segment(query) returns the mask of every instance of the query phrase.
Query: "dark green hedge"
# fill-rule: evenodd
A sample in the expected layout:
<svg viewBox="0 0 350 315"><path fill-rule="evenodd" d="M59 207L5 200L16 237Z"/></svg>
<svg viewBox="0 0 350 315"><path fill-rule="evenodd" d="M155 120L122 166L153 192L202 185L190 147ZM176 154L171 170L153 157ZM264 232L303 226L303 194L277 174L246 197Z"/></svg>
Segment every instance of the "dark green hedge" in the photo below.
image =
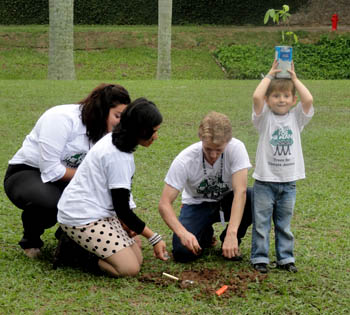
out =
<svg viewBox="0 0 350 315"><path fill-rule="evenodd" d="M303 79L328 80L350 79L350 36L338 36L332 39L327 36L323 36L316 44L305 44L299 43L293 46L293 58L297 76ZM226 70L230 79L261 79L261 74L265 74L270 70L274 56L274 47L269 48L250 45L234 45L230 46L222 46L213 53L215 57Z"/></svg>
<svg viewBox="0 0 350 315"><path fill-rule="evenodd" d="M29 1L21 0L1 0L0 9L0 24L6 25L13 24L17 25L26 24L48 24L48 0L27 0Z"/></svg>
<svg viewBox="0 0 350 315"><path fill-rule="evenodd" d="M264 15L267 9L271 8L280 9L284 3L290 5L292 12L296 10L302 5L308 2L308 0L268 0L264 1L248 0L244 1L240 0L173 0L173 24L198 24L237 25L249 24L256 25L261 25L263 21ZM158 23L158 0L74 0L74 24L98 24L131 25L149 25ZM49 24L48 0L1 0L0 7L0 24L6 25L11 24Z"/></svg>

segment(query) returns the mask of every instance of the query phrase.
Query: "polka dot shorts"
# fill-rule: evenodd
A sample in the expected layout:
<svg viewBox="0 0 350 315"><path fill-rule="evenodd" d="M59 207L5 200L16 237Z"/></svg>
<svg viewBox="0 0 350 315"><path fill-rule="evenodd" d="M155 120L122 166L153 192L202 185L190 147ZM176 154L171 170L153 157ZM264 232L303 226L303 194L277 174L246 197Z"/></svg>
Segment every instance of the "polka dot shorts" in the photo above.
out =
<svg viewBox="0 0 350 315"><path fill-rule="evenodd" d="M134 244L135 243L134 239L129 237L126 231L122 227L119 220L115 217L109 217L79 227L60 224L63 230L70 238L82 247L91 252L104 259L116 253L121 250Z"/></svg>

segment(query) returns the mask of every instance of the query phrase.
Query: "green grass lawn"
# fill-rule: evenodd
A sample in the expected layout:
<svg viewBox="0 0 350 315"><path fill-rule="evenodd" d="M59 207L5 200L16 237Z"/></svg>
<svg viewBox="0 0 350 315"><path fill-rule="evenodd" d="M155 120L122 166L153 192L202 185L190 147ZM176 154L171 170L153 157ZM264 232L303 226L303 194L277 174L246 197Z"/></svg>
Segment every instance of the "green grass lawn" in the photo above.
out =
<svg viewBox="0 0 350 315"><path fill-rule="evenodd" d="M114 80L127 79L131 80L152 79L156 78L157 56L157 26L74 26L74 52L76 76L80 80ZM225 79L226 75L217 64L211 53L222 44L251 44L266 47L273 47L280 44L281 34L280 28L266 28L222 26L172 26L172 79L204 80L209 79L215 80ZM0 26L0 79L34 80L47 78L48 56L48 25L8 26ZM312 30L295 29L294 31L299 37L300 42L305 43L317 42L322 34L330 34L329 30L321 29ZM338 31L337 35L348 31Z"/></svg>
<svg viewBox="0 0 350 315"><path fill-rule="evenodd" d="M130 314L344 314L349 312L350 300L350 212L349 158L350 154L350 93L348 81L305 81L314 97L316 115L302 133L303 150L306 164L307 178L297 183L297 200L292 227L296 240L295 247L296 263L299 269L298 274L290 274L277 270L272 270L264 281L249 282L245 297L232 295L217 297L211 293L204 294L198 286L182 290L176 283L164 285L154 282L140 282L139 278L146 274L160 275L163 271L177 276L185 270L220 269L229 279L241 271L251 271L249 263L251 237L249 233L242 243L243 261L238 263L227 261L218 256L219 245L206 256L191 264L178 264L173 261L163 262L153 259L153 251L144 239L144 263L139 277L115 279L91 275L70 267L52 270L52 258L56 243L54 236L55 228L46 231L43 237L45 243L42 259L33 261L26 258L17 243L21 236L22 229L20 217L21 211L15 208L5 195L1 184L0 189L0 314ZM163 82L154 80L120 80L114 77L101 78L92 81L0 80L0 172L4 174L7 162L19 147L41 113L50 106L78 101L102 80L121 83L129 90L132 98L144 96L155 102L164 116L158 139L150 148L140 148L135 152L136 170L133 187L133 192L138 208L138 214L155 230L163 235L170 251L171 247L171 233L158 215L157 205L163 185L163 179L172 160L180 150L197 140L197 130L200 119L211 109L227 114L232 122L234 135L245 143L253 165L258 136L251 122L251 96L258 81L198 80L176 80ZM275 260L273 246L271 240L271 259ZM222 228L218 223L215 228L218 235ZM254 182L249 171L249 186ZM213 289L221 284L218 278L218 283L213 283ZM175 203L179 211L180 199Z"/></svg>

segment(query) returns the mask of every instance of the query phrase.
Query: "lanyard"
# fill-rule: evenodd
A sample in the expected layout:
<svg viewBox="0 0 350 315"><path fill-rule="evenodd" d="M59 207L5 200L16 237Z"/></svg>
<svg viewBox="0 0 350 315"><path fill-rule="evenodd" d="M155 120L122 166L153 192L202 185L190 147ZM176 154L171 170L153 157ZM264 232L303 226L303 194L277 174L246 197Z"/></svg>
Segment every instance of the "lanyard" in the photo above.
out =
<svg viewBox="0 0 350 315"><path fill-rule="evenodd" d="M220 169L220 178L222 178L223 172L223 153L221 154ZM207 172L205 164L204 153L203 151L202 163L203 165L203 170L204 176L207 176Z"/></svg>
<svg viewBox="0 0 350 315"><path fill-rule="evenodd" d="M220 221L223 227L224 225L225 227L225 222L224 213L221 208L219 211L220 217ZM223 179L222 178L223 172L223 153L221 154L220 165L220 174L219 178ZM207 172L205 164L204 153L203 151L203 160L202 158L203 170L204 176L207 177Z"/></svg>

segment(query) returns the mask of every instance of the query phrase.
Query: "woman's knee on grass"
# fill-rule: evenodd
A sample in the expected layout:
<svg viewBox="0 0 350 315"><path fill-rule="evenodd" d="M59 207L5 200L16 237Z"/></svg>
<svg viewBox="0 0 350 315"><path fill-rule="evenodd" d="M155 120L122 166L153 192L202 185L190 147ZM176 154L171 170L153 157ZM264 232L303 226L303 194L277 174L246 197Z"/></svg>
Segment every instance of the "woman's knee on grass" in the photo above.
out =
<svg viewBox="0 0 350 315"><path fill-rule="evenodd" d="M110 273L114 276L136 276L140 272L142 260L142 254L140 261L140 256L136 255L132 247L128 247L109 257L103 261L108 264L112 268L104 268L104 264L99 264L103 269L107 269L106 271Z"/></svg>

